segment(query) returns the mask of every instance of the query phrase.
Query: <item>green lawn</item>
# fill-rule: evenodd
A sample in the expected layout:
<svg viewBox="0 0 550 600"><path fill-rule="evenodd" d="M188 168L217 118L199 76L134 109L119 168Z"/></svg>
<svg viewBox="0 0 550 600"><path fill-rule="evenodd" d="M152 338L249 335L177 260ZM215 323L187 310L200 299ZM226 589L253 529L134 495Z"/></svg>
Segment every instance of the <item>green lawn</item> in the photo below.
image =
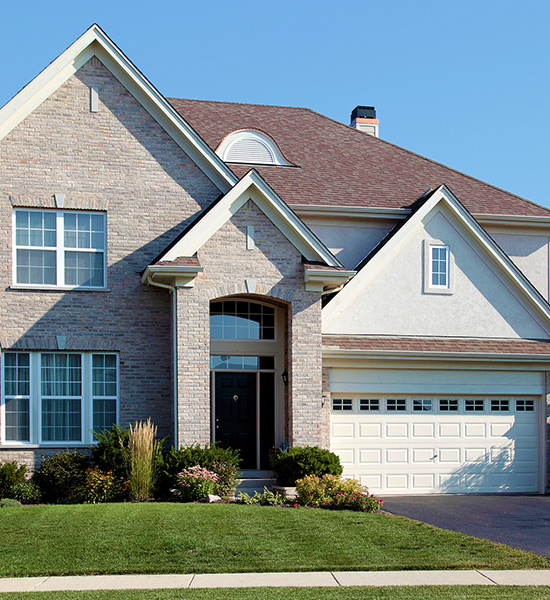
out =
<svg viewBox="0 0 550 600"><path fill-rule="evenodd" d="M0 509L0 577L87 574L154 573L275 572L284 571L438 569L491 568L495 569L550 568L550 560L533 554L390 515L308 509L230 505L156 503L46 506Z"/></svg>
<svg viewBox="0 0 550 600"><path fill-rule="evenodd" d="M13 599L24 600L239 600L245 598L249 600L504 600L550 600L550 587L482 586L423 586L421 587L400 587L378 588L357 587L341 588L255 588L195 590L114 591L64 592L41 592L22 594L3 594L0 598L7 600Z"/></svg>

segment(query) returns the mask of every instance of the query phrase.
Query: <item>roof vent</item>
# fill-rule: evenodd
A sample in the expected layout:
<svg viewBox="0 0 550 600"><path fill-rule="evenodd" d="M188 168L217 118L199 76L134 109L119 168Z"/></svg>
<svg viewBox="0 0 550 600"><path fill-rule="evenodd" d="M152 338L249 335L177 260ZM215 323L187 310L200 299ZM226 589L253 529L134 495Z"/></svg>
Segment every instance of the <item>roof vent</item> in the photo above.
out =
<svg viewBox="0 0 550 600"><path fill-rule="evenodd" d="M215 152L221 157L224 162L252 164L277 165L282 165L287 166L291 164L286 161L274 140L264 133L256 130L238 130L226 136Z"/></svg>
<svg viewBox="0 0 550 600"><path fill-rule="evenodd" d="M351 126L359 130L375 137L379 137L379 121L376 117L376 111L374 107L364 106L358 106L351 112Z"/></svg>

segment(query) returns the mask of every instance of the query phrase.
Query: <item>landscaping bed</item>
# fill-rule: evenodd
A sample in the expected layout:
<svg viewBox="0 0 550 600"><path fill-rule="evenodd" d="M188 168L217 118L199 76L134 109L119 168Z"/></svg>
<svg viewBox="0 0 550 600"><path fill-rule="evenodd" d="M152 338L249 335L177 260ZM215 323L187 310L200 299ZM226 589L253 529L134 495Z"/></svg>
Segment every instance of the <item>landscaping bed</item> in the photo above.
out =
<svg viewBox="0 0 550 600"><path fill-rule="evenodd" d="M550 561L537 555L398 517L377 513L371 514L346 510L330 511L316 509L251 506L230 504L164 503L149 502L88 505L47 505L0 509L0 577L28 576L142 573L205 573L352 570L449 569L501 569L550 568Z"/></svg>

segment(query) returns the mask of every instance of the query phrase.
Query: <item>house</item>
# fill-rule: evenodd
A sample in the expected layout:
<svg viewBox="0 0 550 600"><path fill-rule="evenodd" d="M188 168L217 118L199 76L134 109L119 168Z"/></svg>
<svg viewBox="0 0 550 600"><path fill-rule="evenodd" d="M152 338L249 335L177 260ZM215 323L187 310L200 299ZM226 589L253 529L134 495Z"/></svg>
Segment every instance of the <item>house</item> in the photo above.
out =
<svg viewBox="0 0 550 600"><path fill-rule="evenodd" d="M83 448L92 442L92 430L152 417L161 434L176 444L217 442L241 449L246 469L266 470L268 449L281 443L329 447L340 455L346 473L382 494L546 491L550 354L550 210L379 139L377 117L371 108L357 107L351 128L307 109L164 98L98 26L94 25L0 110L1 368L0 459L21 461L33 468L42 457L68 447Z"/></svg>

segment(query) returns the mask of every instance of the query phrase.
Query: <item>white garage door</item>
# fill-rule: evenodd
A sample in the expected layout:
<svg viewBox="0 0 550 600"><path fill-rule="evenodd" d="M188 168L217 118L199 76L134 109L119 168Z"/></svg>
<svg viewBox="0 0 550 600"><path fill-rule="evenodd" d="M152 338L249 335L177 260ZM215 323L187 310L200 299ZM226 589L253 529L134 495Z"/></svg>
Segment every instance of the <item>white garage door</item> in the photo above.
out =
<svg viewBox="0 0 550 600"><path fill-rule="evenodd" d="M345 476L360 480L373 493L384 494L540 492L540 453L539 400L534 397L451 397L417 396L413 397L385 396L370 397L357 395L335 394L332 399L331 424L331 449L340 456Z"/></svg>

